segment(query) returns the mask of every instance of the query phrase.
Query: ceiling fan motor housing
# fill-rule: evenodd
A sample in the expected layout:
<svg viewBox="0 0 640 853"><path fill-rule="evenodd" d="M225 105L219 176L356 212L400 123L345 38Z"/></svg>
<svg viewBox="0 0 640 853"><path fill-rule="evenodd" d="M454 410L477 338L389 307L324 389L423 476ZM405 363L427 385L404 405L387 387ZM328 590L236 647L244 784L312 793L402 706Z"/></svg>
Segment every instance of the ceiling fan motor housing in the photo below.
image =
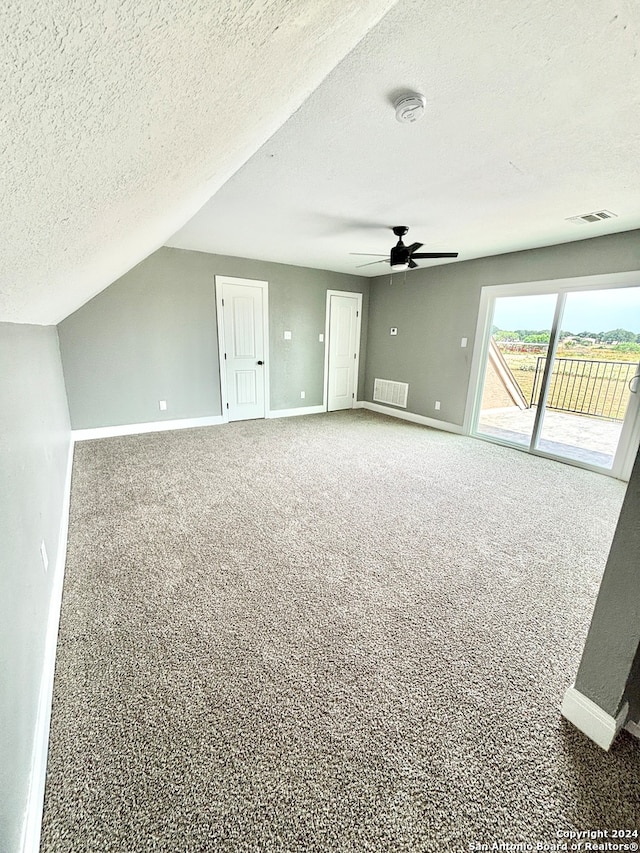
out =
<svg viewBox="0 0 640 853"><path fill-rule="evenodd" d="M408 248L404 245L400 238L398 245L392 247L390 254L390 266L407 266L409 259L409 253Z"/></svg>

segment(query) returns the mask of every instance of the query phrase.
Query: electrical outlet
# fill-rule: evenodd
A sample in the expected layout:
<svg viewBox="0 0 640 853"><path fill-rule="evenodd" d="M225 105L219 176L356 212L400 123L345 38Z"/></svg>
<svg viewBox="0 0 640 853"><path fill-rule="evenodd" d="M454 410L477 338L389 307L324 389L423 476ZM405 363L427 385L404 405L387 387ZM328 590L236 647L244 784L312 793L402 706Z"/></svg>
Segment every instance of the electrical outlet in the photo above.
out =
<svg viewBox="0 0 640 853"><path fill-rule="evenodd" d="M167 401L165 400L159 400L159 408L162 412L163 411L167 410Z"/></svg>
<svg viewBox="0 0 640 853"><path fill-rule="evenodd" d="M435 401L435 410L440 410L441 406L441 405L440 401Z"/></svg>
<svg viewBox="0 0 640 853"><path fill-rule="evenodd" d="M460 343L461 348L463 348L467 347L468 340L467 337L462 337L461 340L461 345Z"/></svg>
<svg viewBox="0 0 640 853"><path fill-rule="evenodd" d="M48 569L48 557L46 547L44 540L41 541L40 549L41 557L45 573Z"/></svg>
<svg viewBox="0 0 640 853"><path fill-rule="evenodd" d="M300 395L301 399L305 399L305 395L306 393L304 390L300 392Z"/></svg>
<svg viewBox="0 0 640 853"><path fill-rule="evenodd" d="M284 332L284 340L291 340L292 336L292 335L291 331L287 330L285 331Z"/></svg>

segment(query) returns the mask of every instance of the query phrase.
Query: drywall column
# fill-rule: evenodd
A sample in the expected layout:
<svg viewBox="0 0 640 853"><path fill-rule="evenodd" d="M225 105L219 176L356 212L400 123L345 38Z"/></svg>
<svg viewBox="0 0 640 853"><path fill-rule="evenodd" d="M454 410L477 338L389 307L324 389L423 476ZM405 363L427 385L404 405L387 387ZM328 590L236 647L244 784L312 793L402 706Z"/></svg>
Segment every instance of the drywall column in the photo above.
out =
<svg viewBox="0 0 640 853"><path fill-rule="evenodd" d="M637 721L640 717L640 523L640 455L639 451L630 479L607 562L574 687L567 691L563 704L563 715L607 750L618 731L628 720Z"/></svg>

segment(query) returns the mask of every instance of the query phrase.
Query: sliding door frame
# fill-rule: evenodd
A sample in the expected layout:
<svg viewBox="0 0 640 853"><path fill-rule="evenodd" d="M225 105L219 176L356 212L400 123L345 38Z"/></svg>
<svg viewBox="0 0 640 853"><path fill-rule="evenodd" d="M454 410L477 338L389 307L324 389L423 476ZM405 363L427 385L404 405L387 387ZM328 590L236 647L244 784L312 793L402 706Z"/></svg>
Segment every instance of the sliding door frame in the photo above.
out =
<svg viewBox="0 0 640 853"><path fill-rule="evenodd" d="M546 396L558 342L561 318L567 294L574 292L640 287L640 271L627 272L486 286L482 288L463 427L464 434L529 452L535 455L560 461L628 481L640 440L640 394L632 395L628 408L612 468L607 469L576 460L558 456L534 447L538 440L546 403ZM542 385L544 393L538 403L533 433L528 448L496 438L483 435L475 431L481 406L488 358L489 336L496 298L501 297L540 295L558 293Z"/></svg>

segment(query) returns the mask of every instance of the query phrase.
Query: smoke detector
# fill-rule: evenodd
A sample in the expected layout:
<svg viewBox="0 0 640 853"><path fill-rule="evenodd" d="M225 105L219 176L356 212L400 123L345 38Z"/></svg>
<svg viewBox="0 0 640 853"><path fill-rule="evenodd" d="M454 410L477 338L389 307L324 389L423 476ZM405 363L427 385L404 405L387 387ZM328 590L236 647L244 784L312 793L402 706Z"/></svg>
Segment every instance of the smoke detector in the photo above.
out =
<svg viewBox="0 0 640 853"><path fill-rule="evenodd" d="M395 100L394 104L397 122L406 123L414 123L422 117L425 111L426 100L423 95L416 93L405 93Z"/></svg>

